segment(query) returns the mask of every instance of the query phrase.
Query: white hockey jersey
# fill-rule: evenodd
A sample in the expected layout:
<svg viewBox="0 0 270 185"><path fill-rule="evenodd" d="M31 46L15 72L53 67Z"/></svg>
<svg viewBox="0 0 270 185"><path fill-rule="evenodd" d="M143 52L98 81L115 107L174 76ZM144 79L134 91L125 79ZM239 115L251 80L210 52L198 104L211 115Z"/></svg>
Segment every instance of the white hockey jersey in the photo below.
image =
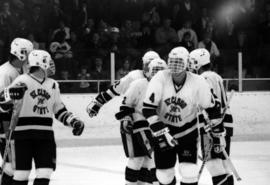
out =
<svg viewBox="0 0 270 185"><path fill-rule="evenodd" d="M0 92L1 92L7 87L20 75L19 70L20 69L17 69L8 62L6 62L0 66ZM10 103L9 105L5 104L0 104L0 124L2 124L0 128L0 137L5 137L4 132L5 129L9 127L9 122L11 118L11 110L12 106Z"/></svg>
<svg viewBox="0 0 270 185"><path fill-rule="evenodd" d="M210 87L213 91L213 92L217 97L220 101L221 103L222 113L223 111L223 110L227 104L227 97L225 89L223 84L223 80L222 77L215 72L211 71L206 71L202 73L201 76L204 77L210 86ZM228 135L232 136L233 134L233 119L229 108L228 108L225 115L224 120L224 127L226 128L227 134Z"/></svg>
<svg viewBox="0 0 270 185"><path fill-rule="evenodd" d="M0 66L0 91L1 91L6 87L10 85L15 79L16 78L20 75L19 70L14 67L9 63L11 62L8 62L4 63L4 64Z"/></svg>
<svg viewBox="0 0 270 185"><path fill-rule="evenodd" d="M148 84L149 83L147 79L145 78L141 78L143 79L138 79L134 81L130 84L130 86L126 92L125 92L123 101L123 105L126 105L135 109L135 113L133 113L133 120L134 122L142 120L145 120L145 118L142 113L143 101L144 100Z"/></svg>
<svg viewBox="0 0 270 185"><path fill-rule="evenodd" d="M21 84L25 84L27 87L27 89L22 100L22 105L19 111L17 125L14 131L14 138L18 139L23 138L37 138L50 139L54 138L52 126L53 122L54 114L58 112L59 110L64 108L64 104L62 102L60 98L60 92L58 83L54 79L47 78L42 82L39 81L34 77L29 74L25 74L18 76L14 81L11 86L15 86Z"/></svg>
<svg viewBox="0 0 270 185"><path fill-rule="evenodd" d="M140 79L145 78L145 77L142 70L134 70L130 72L127 75L122 78L112 86L112 87L106 92L112 96L112 97L121 95L125 93L129 87L131 83L132 82L138 79Z"/></svg>
<svg viewBox="0 0 270 185"><path fill-rule="evenodd" d="M197 114L198 106L204 108L208 108L213 106L212 95L209 86L204 78L198 75L188 72L187 71L186 79L183 85L180 89L175 88L175 87L171 74L169 70L164 70L158 72L152 79L149 83L144 101L148 106L157 107L157 112L160 120L164 123L171 126L177 127L178 133L174 133L176 138L184 136L190 133L196 129L198 129Z"/></svg>

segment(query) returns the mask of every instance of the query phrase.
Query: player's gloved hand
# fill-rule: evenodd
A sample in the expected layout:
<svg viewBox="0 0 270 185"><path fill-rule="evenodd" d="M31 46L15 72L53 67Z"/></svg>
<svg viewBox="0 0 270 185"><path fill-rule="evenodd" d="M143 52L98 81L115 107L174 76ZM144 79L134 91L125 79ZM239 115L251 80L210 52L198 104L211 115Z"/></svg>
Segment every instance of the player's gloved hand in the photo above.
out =
<svg viewBox="0 0 270 185"><path fill-rule="evenodd" d="M74 136L80 136L82 133L84 129L84 123L80 120L76 118L72 119L71 123L70 123L73 128L73 129L72 131Z"/></svg>
<svg viewBox="0 0 270 185"><path fill-rule="evenodd" d="M106 92L102 92L96 97L95 98L95 99L91 101L89 105L88 105L86 110L89 116L92 117L96 116L98 113L100 109L105 103L111 99L111 98Z"/></svg>
<svg viewBox="0 0 270 185"><path fill-rule="evenodd" d="M28 88L24 85L20 85L18 86L5 88L4 91L4 93L5 101L14 100L18 100L23 98L24 94L27 89Z"/></svg>
<svg viewBox="0 0 270 185"><path fill-rule="evenodd" d="M125 116L122 120L121 118L121 122L120 120L121 124L120 129L122 133L124 133L131 134L133 131L133 121L131 117L129 116Z"/></svg>
<svg viewBox="0 0 270 185"><path fill-rule="evenodd" d="M87 112L88 114L91 118L97 115L99 111L102 106L102 104L101 104L97 101L96 100L92 100L87 107Z"/></svg>
<svg viewBox="0 0 270 185"><path fill-rule="evenodd" d="M154 137L156 140L157 145L159 148L159 149L163 151L168 150L174 147L178 144L177 140L173 137L171 135L169 132L169 130L167 127L163 129L155 133L154 132Z"/></svg>
<svg viewBox="0 0 270 185"><path fill-rule="evenodd" d="M225 138L226 132L224 131L222 132L211 132L211 134L213 145L214 152L219 153L221 153L224 149L225 151L226 143Z"/></svg>

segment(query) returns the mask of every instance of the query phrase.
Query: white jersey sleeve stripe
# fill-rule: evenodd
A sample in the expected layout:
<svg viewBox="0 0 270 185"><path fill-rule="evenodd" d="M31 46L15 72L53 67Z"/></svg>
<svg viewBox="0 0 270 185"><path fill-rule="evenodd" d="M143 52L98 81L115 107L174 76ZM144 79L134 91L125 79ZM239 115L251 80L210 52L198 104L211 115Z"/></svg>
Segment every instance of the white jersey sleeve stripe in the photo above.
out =
<svg viewBox="0 0 270 185"><path fill-rule="evenodd" d="M154 124L160 121L159 118L159 116L158 115L154 115L152 116L148 118L147 117L147 121L148 121L150 125Z"/></svg>
<svg viewBox="0 0 270 185"><path fill-rule="evenodd" d="M53 130L51 126L47 126L35 125L27 125L23 126L20 126L15 128L15 131L18 131L31 130L29 129L34 130L44 130L51 131Z"/></svg>

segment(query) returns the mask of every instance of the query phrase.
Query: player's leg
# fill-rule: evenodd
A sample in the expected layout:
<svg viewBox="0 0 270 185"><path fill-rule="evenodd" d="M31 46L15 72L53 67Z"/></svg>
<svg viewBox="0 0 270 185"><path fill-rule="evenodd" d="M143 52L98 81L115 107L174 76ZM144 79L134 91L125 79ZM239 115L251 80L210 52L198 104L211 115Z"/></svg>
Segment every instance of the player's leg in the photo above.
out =
<svg viewBox="0 0 270 185"><path fill-rule="evenodd" d="M130 185L137 184L138 180L139 180L140 170L142 166L144 158L143 156L144 156L141 152L140 147L136 141L137 139L133 134L124 132L121 129L121 137L124 151L126 156L129 160L128 159L128 163L125 169L125 176L126 184Z"/></svg>
<svg viewBox="0 0 270 185"><path fill-rule="evenodd" d="M141 182L137 184L142 185L159 185L159 183L156 176L156 169L154 161L154 156L152 152L152 157L150 158L147 156L144 157L144 161L142 165L142 167L140 171L139 182Z"/></svg>
<svg viewBox="0 0 270 185"><path fill-rule="evenodd" d="M181 181L181 185L198 185L198 177L199 167L197 164L198 143L198 135L199 135L197 130L194 130L194 131L178 139L179 144L176 148L177 150L179 162L179 172L182 178Z"/></svg>
<svg viewBox="0 0 270 185"><path fill-rule="evenodd" d="M176 184L175 171L174 169L176 161L176 152L175 148L170 149L165 151L161 151L158 147L156 147L154 153L154 159L156 167L156 176L160 184L161 185L174 185Z"/></svg>
<svg viewBox="0 0 270 185"><path fill-rule="evenodd" d="M35 177L33 185L49 185L50 179L52 174L56 167L56 145L54 140L52 139L48 140L44 139L39 139L41 140L35 140L34 143L34 160L36 168L36 177Z"/></svg>
<svg viewBox="0 0 270 185"><path fill-rule="evenodd" d="M140 172L140 170L142 166L144 159L144 157L129 157L127 167L126 165L125 174L126 185L137 185L138 183Z"/></svg>
<svg viewBox="0 0 270 185"><path fill-rule="evenodd" d="M11 156L10 149L6 158L6 162L4 167L3 171L2 184L5 185L11 185L14 171L13 171L11 162L12 158ZM0 120L0 149L1 155L3 158L4 154L6 145L6 138L5 131L8 130L9 123L8 121ZM4 117L2 114L0 116L2 120L4 118L8 120L11 118L8 118Z"/></svg>
<svg viewBox="0 0 270 185"><path fill-rule="evenodd" d="M8 154L5 160L6 160L5 165L3 170L2 185L11 185L14 171L13 172L11 161L12 157L11 156L10 150L9 149ZM0 143L1 156L3 157L4 155L6 143L6 139L4 135L3 139L2 137Z"/></svg>
<svg viewBox="0 0 270 185"><path fill-rule="evenodd" d="M221 185L225 185L226 184L227 176L226 171L224 167L222 157L223 157L221 153L215 153L213 147L211 148L209 148L210 140L208 136L206 134L202 134L204 135L201 135L201 142L203 157L205 157L205 155L210 154L209 156L209 160L206 163L206 167L212 177L212 181L213 185L217 185L217 184ZM209 150L210 149L211 150L209 154Z"/></svg>
<svg viewBox="0 0 270 185"><path fill-rule="evenodd" d="M153 180L158 181L155 177L155 167L153 157L153 140L151 131L147 127L143 127L144 130L142 130L142 127L143 123L145 122L140 122L141 124L137 124L140 123L136 122L133 127L133 131L134 139L133 141L135 154L137 156L143 156L144 160L141 168L139 174L138 184L141 185L147 185L152 184ZM148 126L148 122L147 125Z"/></svg>
<svg viewBox="0 0 270 185"><path fill-rule="evenodd" d="M14 174L12 182L12 185L26 185L28 184L28 180L32 166L32 144L30 140L16 140L12 142L12 148L11 146L12 154L14 157L15 167Z"/></svg>

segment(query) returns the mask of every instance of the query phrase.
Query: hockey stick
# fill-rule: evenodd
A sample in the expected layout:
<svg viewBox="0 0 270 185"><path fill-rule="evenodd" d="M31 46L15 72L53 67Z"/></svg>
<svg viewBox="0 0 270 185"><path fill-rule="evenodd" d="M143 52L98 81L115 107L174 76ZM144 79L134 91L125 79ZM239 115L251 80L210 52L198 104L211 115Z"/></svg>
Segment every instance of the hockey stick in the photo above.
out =
<svg viewBox="0 0 270 185"><path fill-rule="evenodd" d="M198 177L198 182L202 174L204 168L206 164L206 162L207 162L211 152L213 144L212 146L212 143L210 139L209 147L204 157L202 159L201 157L202 163L202 164L199 170Z"/></svg>
<svg viewBox="0 0 270 185"><path fill-rule="evenodd" d="M232 171L235 176L237 180L237 181L241 181L242 179L239 174L231 160L226 151L226 150L221 151L223 152L223 156L224 155L227 162Z"/></svg>
<svg viewBox="0 0 270 185"><path fill-rule="evenodd" d="M224 150L222 152L225 158L228 163L228 164L237 180L237 181L241 181L242 179L236 169L230 158L227 153L226 150L222 149ZM231 100L234 93L234 92L232 89L230 96L226 105L222 113L222 122L224 118L227 110L229 108L229 104ZM211 123L208 117L204 111L203 115L206 121L207 125L211 125ZM210 139L211 137L209 131L208 130L207 135Z"/></svg>
<svg viewBox="0 0 270 185"><path fill-rule="evenodd" d="M235 168L233 164L226 151L224 150L223 149L223 153L231 169L236 177L238 181L242 179L241 178ZM225 107L223 110L222 115L221 122L223 121L226 114L227 109L229 108L230 102L233 96L234 92L234 90L232 90L229 97ZM200 168L198 176L198 180L199 180L202 173L204 167L207 161L208 154L210 154L212 148L209 148L209 149L206 154L207 154L203 160L203 162ZM209 118L208 117L207 113L203 110L201 108L201 111L207 124L207 125L211 127L211 122ZM207 136L209 137L211 143L212 137L210 136L209 129L207 132ZM225 151L226 154L224 154Z"/></svg>
<svg viewBox="0 0 270 185"><path fill-rule="evenodd" d="M2 184L2 179L4 172L4 170L10 147L9 147L10 145L13 132L14 131L18 121L20 111L21 111L22 106L23 102L22 100L17 100L19 101L15 101L11 119L9 128L9 132L7 134L7 138L5 147L3 157L3 161L1 166L2 170L0 180L0 185Z"/></svg>

